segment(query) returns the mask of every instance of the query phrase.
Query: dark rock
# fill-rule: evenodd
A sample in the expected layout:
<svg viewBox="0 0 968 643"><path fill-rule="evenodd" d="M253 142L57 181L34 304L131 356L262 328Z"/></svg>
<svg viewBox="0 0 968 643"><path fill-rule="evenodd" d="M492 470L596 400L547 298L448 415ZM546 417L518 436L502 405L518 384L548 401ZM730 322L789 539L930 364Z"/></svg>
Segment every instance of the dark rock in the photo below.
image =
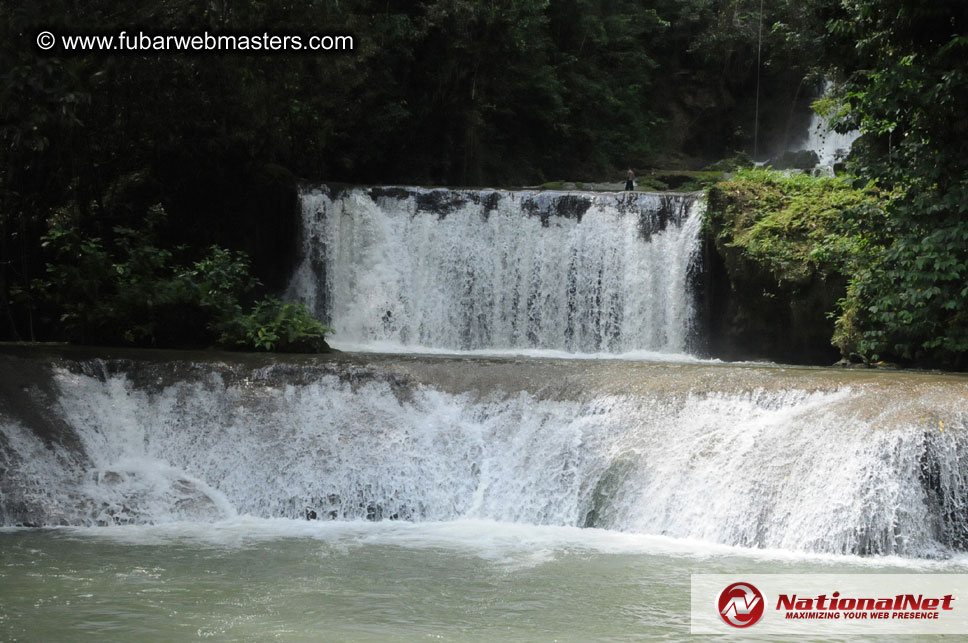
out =
<svg viewBox="0 0 968 643"><path fill-rule="evenodd" d="M583 195L571 194L567 194L559 198L556 203L553 214L559 216L566 218L575 219L580 222L583 216L591 206L591 199Z"/></svg>
<svg viewBox="0 0 968 643"><path fill-rule="evenodd" d="M778 170L792 169L807 170L815 168L819 163L819 158L816 152L809 150L801 150L794 152L787 151L770 160L767 164Z"/></svg>
<svg viewBox="0 0 968 643"><path fill-rule="evenodd" d="M647 241L655 234L663 232L670 224L681 225L685 220L692 202L688 199L684 199L678 195L662 195L659 210L641 209L639 215L638 233L641 238Z"/></svg>
<svg viewBox="0 0 968 643"><path fill-rule="evenodd" d="M481 205L485 215L489 212L497 209L501 196L499 192L495 190L491 191L477 191L470 193L470 199L473 203Z"/></svg>
<svg viewBox="0 0 968 643"><path fill-rule="evenodd" d="M585 194L535 193L526 193L522 200L521 206L522 210L533 216L539 217L543 228L548 226L552 217L558 217L574 219L580 222L583 216L592 205L592 200L590 196Z"/></svg>
<svg viewBox="0 0 968 643"><path fill-rule="evenodd" d="M369 195L372 200L382 199L405 200L410 197L411 191L406 188L390 186L376 186L369 189Z"/></svg>
<svg viewBox="0 0 968 643"><path fill-rule="evenodd" d="M418 190L413 193L416 203L418 212L426 212L436 214L439 218L443 218L466 203L467 199L463 193L455 190L443 189L436 189L432 190Z"/></svg>

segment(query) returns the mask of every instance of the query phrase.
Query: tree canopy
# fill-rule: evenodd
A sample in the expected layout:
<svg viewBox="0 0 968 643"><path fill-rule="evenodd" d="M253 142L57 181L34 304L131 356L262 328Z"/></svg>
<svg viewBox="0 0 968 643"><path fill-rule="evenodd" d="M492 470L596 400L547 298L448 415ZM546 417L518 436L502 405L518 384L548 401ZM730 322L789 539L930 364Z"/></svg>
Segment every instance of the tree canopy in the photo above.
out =
<svg viewBox="0 0 968 643"><path fill-rule="evenodd" d="M834 61L843 78L839 119L842 128L861 128L865 138L855 148L852 171L894 192L883 225L871 226L867 235L880 241L850 285L843 324L845 350L876 359L882 356L964 367L968 343L968 112L968 74L964 62L968 53L968 5L953 0L925 3L908 0L862 0L845 3L841 13L829 22L831 38L846 50L847 43L855 43L851 56Z"/></svg>

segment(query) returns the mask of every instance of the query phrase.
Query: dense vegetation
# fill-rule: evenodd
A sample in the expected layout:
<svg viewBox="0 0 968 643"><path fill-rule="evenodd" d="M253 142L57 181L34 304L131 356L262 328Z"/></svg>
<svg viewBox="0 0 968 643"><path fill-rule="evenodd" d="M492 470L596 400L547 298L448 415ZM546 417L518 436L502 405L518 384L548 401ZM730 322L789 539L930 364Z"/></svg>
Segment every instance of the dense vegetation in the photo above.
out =
<svg viewBox="0 0 968 643"><path fill-rule="evenodd" d="M202 260L212 245L245 252L266 288L252 297L281 289L293 253L295 177L334 181L448 184L535 184L559 178L615 179L626 166L694 169L737 150L782 149L793 115L804 111L815 88L806 68L819 25L793 0L770 4L763 22L762 73L757 75L758 4L757 0L476 1L472 0L194 3L160 0L125 4L96 0L79 4L48 0L20 4L2 0L2 78L0 82L0 244L0 328L4 338L64 338L69 336L55 311L32 285L52 256L41 249L41 236L68 230L84 242L116 246L115 229L142 230L148 209L160 203L169 215L157 234L159 247L177 253L184 266ZM356 47L350 52L282 54L126 52L122 54L41 52L33 42L42 29L56 34L137 32L352 34ZM754 117L757 80L764 89L758 128Z"/></svg>
<svg viewBox="0 0 968 643"><path fill-rule="evenodd" d="M271 297L256 303L247 314L241 303L261 284L251 276L247 256L212 245L202 259L191 263L178 263L174 254L184 254L187 247L177 247L174 252L158 247L156 232L165 221L165 213L158 205L150 209L145 227L139 232L126 228L115 228L109 246L96 237L82 238L76 231L56 226L42 241L51 259L46 268L46 276L30 283L33 295L58 318L64 337L76 343L172 347L219 345L228 348L298 352L321 352L329 349L324 338L329 329L313 318L302 304L284 304ZM27 294L17 288L13 297Z"/></svg>
<svg viewBox="0 0 968 643"><path fill-rule="evenodd" d="M265 347L289 332L264 330L283 318L302 328L301 311L261 300L282 287L295 238L296 178L363 183L534 185L562 179L614 180L631 165L659 188L669 185L663 170L694 171L737 154L764 159L789 147L824 77L838 80L836 94L821 106L845 126L864 130L849 168L861 186L873 180L887 200L883 217L843 216L850 238L862 239L842 275L836 340L846 355L963 367L968 345L968 216L966 74L963 63L968 45L964 2L903 0L496 0L367 0L206 3L160 0L135 3L0 0L0 317L0 337L150 344L217 342L230 327ZM287 54L70 53L38 50L33 41L42 29L56 34L138 32L352 34L353 51ZM131 303L145 282L130 276L107 282L94 269L127 270L138 256L147 260L157 288L177 307L189 302L198 321L167 339L177 326L143 321L157 314ZM218 285L237 294L233 324L193 292L192 276L219 251L254 280L246 292ZM81 299L63 289L102 293L107 287L118 299L99 304L100 321L82 324ZM768 261L776 259L750 247L749 261ZM82 260L98 265L73 273L80 283L66 283ZM168 215L158 223L149 214L158 203ZM68 241L83 252L58 255Z"/></svg>
<svg viewBox="0 0 968 643"><path fill-rule="evenodd" d="M803 219L786 217L804 193L789 183L776 203L776 177L748 176L713 193L713 210L721 219L742 213L732 229L719 228L716 240L735 276L734 286L766 273L777 278L772 297L788 283L792 266L795 275L811 274L824 280L825 300L808 299L797 289L785 291L780 309L809 308L809 300L836 322L832 339L842 355L866 362L887 360L910 364L962 369L968 367L968 136L968 74L963 63L968 52L968 5L950 0L927 4L908 0L861 0L832 5L827 17L826 64L841 79L837 92L818 105L844 128L863 131L847 166L855 185L876 185L877 200L850 196L831 211L814 195L805 206L813 232L804 237ZM811 190L824 194L823 182L815 182ZM807 186L810 179L795 179ZM735 267L745 261L744 272ZM817 321L808 328L824 327ZM831 307L832 296L841 298Z"/></svg>
<svg viewBox="0 0 968 643"><path fill-rule="evenodd" d="M864 234L880 249L861 256L861 264L852 279L839 324L838 340L844 351L869 359L887 358L960 368L968 367L968 138L968 71L964 62L968 53L968 5L952 0L924 3L907 0L864 0L848 3L849 10L830 24L830 31L842 44L856 43L853 57L839 62L846 79L838 112L844 127L859 127L867 133L851 169L858 175L874 180L892 193L886 217L865 222Z"/></svg>
<svg viewBox="0 0 968 643"><path fill-rule="evenodd" d="M819 177L768 170L745 170L709 189L706 226L722 265L716 267L728 281L720 291L711 293L716 308L710 321L714 334L711 348L715 354L739 359L753 357L787 361L829 364L837 359L837 352L829 343L835 332L835 312L846 295L848 280L881 249L872 244L867 230L883 223L886 196L873 184L856 186L850 177ZM843 343L842 333L837 333L837 341Z"/></svg>

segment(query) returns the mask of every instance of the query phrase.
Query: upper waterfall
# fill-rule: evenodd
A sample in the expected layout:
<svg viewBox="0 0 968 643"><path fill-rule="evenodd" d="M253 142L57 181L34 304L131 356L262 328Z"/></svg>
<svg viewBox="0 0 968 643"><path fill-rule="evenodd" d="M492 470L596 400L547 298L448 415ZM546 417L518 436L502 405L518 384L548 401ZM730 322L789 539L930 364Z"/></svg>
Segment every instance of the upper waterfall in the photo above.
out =
<svg viewBox="0 0 968 643"><path fill-rule="evenodd" d="M546 349L573 353L684 352L688 348L695 309L690 284L698 253L702 200L690 194L605 193L437 189L380 187L335 189L326 186L302 192L303 244L300 262L290 283L289 296L306 302L337 331L333 338L337 346L387 345L450 350Z"/></svg>

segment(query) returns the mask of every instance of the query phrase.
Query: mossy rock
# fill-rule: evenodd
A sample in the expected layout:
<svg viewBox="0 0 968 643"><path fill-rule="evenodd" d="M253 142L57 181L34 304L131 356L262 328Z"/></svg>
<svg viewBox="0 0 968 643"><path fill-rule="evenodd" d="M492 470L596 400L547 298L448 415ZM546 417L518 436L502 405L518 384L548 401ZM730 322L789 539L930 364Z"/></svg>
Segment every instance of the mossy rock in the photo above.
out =
<svg viewBox="0 0 968 643"><path fill-rule="evenodd" d="M706 228L707 240L726 274L727 282L715 297L718 309L710 313L719 336L711 343L727 358L761 357L781 361L829 364L836 360L838 352L831 347L835 319L840 312L836 303L845 296L854 255L864 240L851 233L843 222L847 210L877 203L880 196L873 188L856 189L848 180L802 175L789 176L779 172L759 170L739 172L732 180L722 182L709 189Z"/></svg>
<svg viewBox="0 0 968 643"><path fill-rule="evenodd" d="M732 156L715 162L704 168L705 171L728 173L743 169L749 169L754 167L754 163L748 154L744 152L738 152Z"/></svg>

